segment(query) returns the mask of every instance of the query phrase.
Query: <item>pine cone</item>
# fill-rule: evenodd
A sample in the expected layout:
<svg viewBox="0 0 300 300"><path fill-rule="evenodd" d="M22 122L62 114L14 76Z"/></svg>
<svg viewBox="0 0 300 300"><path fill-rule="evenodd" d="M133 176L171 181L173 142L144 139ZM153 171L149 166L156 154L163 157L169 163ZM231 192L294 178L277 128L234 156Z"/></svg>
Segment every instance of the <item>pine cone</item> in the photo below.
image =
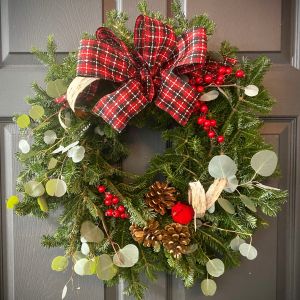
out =
<svg viewBox="0 0 300 300"><path fill-rule="evenodd" d="M143 228L138 227L135 223L130 226L131 233L134 240L146 247L157 247L162 239L162 236L161 231L159 228L159 222L154 220L150 220L147 225Z"/></svg>
<svg viewBox="0 0 300 300"><path fill-rule="evenodd" d="M190 242L190 234L188 226L185 226L178 223L173 223L166 225L162 235L162 241L163 245L167 250L170 254L172 254L174 258L179 259L181 258L182 254L185 254L188 249L188 246Z"/></svg>
<svg viewBox="0 0 300 300"><path fill-rule="evenodd" d="M145 196L145 200L147 205L152 208L157 212L163 215L165 214L167 209L171 209L171 207L175 204L177 195L177 190L173 187L169 187L167 182L160 182L156 181L149 189L149 191Z"/></svg>

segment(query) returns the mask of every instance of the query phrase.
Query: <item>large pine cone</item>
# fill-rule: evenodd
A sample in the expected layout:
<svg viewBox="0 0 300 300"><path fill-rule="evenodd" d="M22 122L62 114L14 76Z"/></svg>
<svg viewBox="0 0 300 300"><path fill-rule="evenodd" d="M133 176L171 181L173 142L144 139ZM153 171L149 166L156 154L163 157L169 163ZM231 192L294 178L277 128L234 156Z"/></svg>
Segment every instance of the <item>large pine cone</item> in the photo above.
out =
<svg viewBox="0 0 300 300"><path fill-rule="evenodd" d="M149 191L145 196L145 200L147 205L152 208L157 212L163 215L165 214L167 209L171 209L171 207L175 204L177 195L177 190L173 187L169 187L168 183L164 182L160 182L156 181L150 188Z"/></svg>
<svg viewBox="0 0 300 300"><path fill-rule="evenodd" d="M174 258L179 259L181 258L182 254L185 254L188 249L188 246L190 242L190 234L188 226L182 225L178 223L172 223L165 226L165 230L163 232L162 241L163 245L167 250L170 254L172 254Z"/></svg>
<svg viewBox="0 0 300 300"><path fill-rule="evenodd" d="M159 228L159 222L154 220L150 220L147 225L143 228L138 227L136 224L132 224L130 227L131 232L133 239L139 243L140 244L142 244L142 242L145 247L157 247L162 239L162 236L161 231Z"/></svg>

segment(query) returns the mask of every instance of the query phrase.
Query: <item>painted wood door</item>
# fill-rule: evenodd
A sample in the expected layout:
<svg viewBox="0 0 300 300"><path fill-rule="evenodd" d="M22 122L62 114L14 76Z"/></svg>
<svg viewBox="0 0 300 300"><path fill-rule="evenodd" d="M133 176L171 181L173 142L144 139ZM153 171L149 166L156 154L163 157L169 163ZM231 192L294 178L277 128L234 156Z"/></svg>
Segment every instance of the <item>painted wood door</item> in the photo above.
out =
<svg viewBox="0 0 300 300"><path fill-rule="evenodd" d="M241 55L255 56L262 53L271 57L275 64L264 82L278 102L270 116L264 119L265 125L262 132L268 141L273 144L279 155L282 172L282 178L273 183L283 188L288 188L290 193L288 201L277 219L270 219L270 227L259 232L255 238L255 243L259 251L258 259L252 262L243 260L241 268L229 271L218 281L219 290L212 299L235 300L243 299L270 300L293 300L300 299L300 244L299 240L300 226L299 180L300 160L300 129L299 125L300 107L300 73L295 67L300 67L300 44L299 40L300 28L299 22L300 10L299 0L229 0L225 1L211 0L182 0L183 6L188 17L205 11L216 21L218 28L215 36L208 45L213 48L223 39L229 39L241 49ZM59 46L58 51L62 54L77 48L81 32L94 32L104 18L104 12L112 8L127 11L130 17L129 25L133 26L134 18L137 14L136 6L137 0L6 0L1 0L1 43L0 102L1 200L14 192L15 182L19 167L14 158L14 154L17 150L18 136L17 129L10 120L14 112L25 111L27 108L22 99L31 93L30 84L34 80L42 83L44 69L34 61L28 50L33 46L44 47L47 34L54 33ZM46 222L28 217L20 218L7 211L2 200L0 219L1 228L0 235L0 290L1 300L51 300L60 299L62 287L70 279L68 273L56 273L50 270L49 265L51 258L62 253L60 249L43 249L39 242L41 234L52 232L56 225L55 216L51 216ZM141 173L154 153L163 151L165 147L157 133L147 130L131 129L130 136L128 141L134 153L139 155L139 161L133 155L123 162L123 168ZM187 290L178 279L165 274L160 274L157 283L151 283L145 299L171 300L184 299L203 299L199 285ZM115 288L106 288L95 278L79 278L74 276L74 289L69 291L66 299L113 300L129 299L121 294L122 284ZM150 8L158 10L165 14L170 14L170 0L149 0Z"/></svg>

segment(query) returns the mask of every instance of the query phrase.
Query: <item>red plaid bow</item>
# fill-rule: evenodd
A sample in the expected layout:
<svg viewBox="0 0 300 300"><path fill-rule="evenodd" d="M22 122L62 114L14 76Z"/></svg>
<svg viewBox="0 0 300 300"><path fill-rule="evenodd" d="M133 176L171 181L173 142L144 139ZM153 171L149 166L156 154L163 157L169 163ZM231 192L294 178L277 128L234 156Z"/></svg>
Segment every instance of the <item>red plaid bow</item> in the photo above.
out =
<svg viewBox="0 0 300 300"><path fill-rule="evenodd" d="M101 26L96 33L97 40L90 39L81 41L78 57L77 72L78 76L109 80L122 84L116 91L101 98L93 108L93 112L101 117L119 132L125 127L129 120L139 112L154 99L155 105L169 114L180 124L185 126L193 110L193 105L199 95L179 76L197 69L205 64L207 46L206 41L206 34L204 28L196 28L186 32L177 40L172 28L155 19L142 15L137 18L134 31L134 50L129 50L126 45L107 28ZM98 82L96 81L89 85L87 89L80 97L94 97Z"/></svg>

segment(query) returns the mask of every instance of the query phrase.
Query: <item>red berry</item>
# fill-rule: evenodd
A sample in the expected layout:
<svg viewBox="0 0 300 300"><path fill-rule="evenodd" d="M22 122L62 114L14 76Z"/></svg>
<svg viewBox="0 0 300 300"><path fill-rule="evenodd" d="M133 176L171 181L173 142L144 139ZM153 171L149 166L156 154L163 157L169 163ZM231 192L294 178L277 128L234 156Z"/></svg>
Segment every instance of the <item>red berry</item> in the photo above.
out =
<svg viewBox="0 0 300 300"><path fill-rule="evenodd" d="M109 199L105 199L104 202L105 205L108 206L112 205L112 201Z"/></svg>
<svg viewBox="0 0 300 300"><path fill-rule="evenodd" d="M208 111L208 106L204 104L204 106L203 104L200 108L200 111L203 113L207 113Z"/></svg>
<svg viewBox="0 0 300 300"><path fill-rule="evenodd" d="M208 132L208 137L210 138L214 138L215 136L215 132L211 130L211 131Z"/></svg>
<svg viewBox="0 0 300 300"><path fill-rule="evenodd" d="M112 203L114 204L118 204L119 202L119 198L116 196L115 195L112 199Z"/></svg>
<svg viewBox="0 0 300 300"><path fill-rule="evenodd" d="M200 109L201 105L201 103L202 102L198 101L196 102L194 107L196 108L194 109Z"/></svg>
<svg viewBox="0 0 300 300"><path fill-rule="evenodd" d="M109 210L106 210L105 215L106 216L110 217L113 216L113 211L115 210L111 209L107 209Z"/></svg>
<svg viewBox="0 0 300 300"><path fill-rule="evenodd" d="M235 74L235 75L237 78L241 78L245 77L245 72L244 71L240 69L241 70L237 70Z"/></svg>
<svg viewBox="0 0 300 300"><path fill-rule="evenodd" d="M204 91L204 87L202 86L197 86L196 90L197 88L197 92L202 93Z"/></svg>
<svg viewBox="0 0 300 300"><path fill-rule="evenodd" d="M217 142L219 143L223 143L224 141L224 136L221 135L217 137Z"/></svg>
<svg viewBox="0 0 300 300"><path fill-rule="evenodd" d="M226 67L222 66L218 69L218 73L221 74L225 74L226 72Z"/></svg>
<svg viewBox="0 0 300 300"><path fill-rule="evenodd" d="M224 81L224 75L218 75L216 81L221 81L219 82Z"/></svg>
<svg viewBox="0 0 300 300"><path fill-rule="evenodd" d="M124 213L125 211L125 207L122 205L121 205L117 208L120 213Z"/></svg>
<svg viewBox="0 0 300 300"><path fill-rule="evenodd" d="M225 82L221 81L216 80L215 83L217 85L221 85Z"/></svg>
<svg viewBox="0 0 300 300"><path fill-rule="evenodd" d="M115 218L121 217L120 216L120 212L117 210L113 210L112 216Z"/></svg>
<svg viewBox="0 0 300 300"><path fill-rule="evenodd" d="M196 85L197 84L198 84L202 83L203 79L202 78L198 76L198 77L195 78Z"/></svg>
<svg viewBox="0 0 300 300"><path fill-rule="evenodd" d="M210 127L209 126L205 126L202 128L206 131L209 131L210 129Z"/></svg>
<svg viewBox="0 0 300 300"><path fill-rule="evenodd" d="M97 188L99 193L104 193L106 191L106 187L103 185L99 185Z"/></svg>
<svg viewBox="0 0 300 300"><path fill-rule="evenodd" d="M206 120L205 117L200 116L197 120L197 124L200 125L204 124L205 120Z"/></svg>
<svg viewBox="0 0 300 300"><path fill-rule="evenodd" d="M110 200L110 202L113 198L114 197L113 194L112 194L108 192L107 194L106 192L105 199L106 200Z"/></svg>
<svg viewBox="0 0 300 300"><path fill-rule="evenodd" d="M211 126L211 121L209 120L205 120L203 124L206 128L207 127Z"/></svg>
<svg viewBox="0 0 300 300"><path fill-rule="evenodd" d="M232 72L232 68L230 67L226 67L226 74L230 75Z"/></svg>
<svg viewBox="0 0 300 300"><path fill-rule="evenodd" d="M196 83L194 78L190 78L189 80L189 84L193 86L194 84L195 86L195 82Z"/></svg>
<svg viewBox="0 0 300 300"><path fill-rule="evenodd" d="M208 84L210 84L213 80L213 76L209 74L208 74L204 76L204 82Z"/></svg>
<svg viewBox="0 0 300 300"><path fill-rule="evenodd" d="M210 121L210 126L215 127L216 127L217 122L215 122L217 121L213 119L211 120Z"/></svg>

